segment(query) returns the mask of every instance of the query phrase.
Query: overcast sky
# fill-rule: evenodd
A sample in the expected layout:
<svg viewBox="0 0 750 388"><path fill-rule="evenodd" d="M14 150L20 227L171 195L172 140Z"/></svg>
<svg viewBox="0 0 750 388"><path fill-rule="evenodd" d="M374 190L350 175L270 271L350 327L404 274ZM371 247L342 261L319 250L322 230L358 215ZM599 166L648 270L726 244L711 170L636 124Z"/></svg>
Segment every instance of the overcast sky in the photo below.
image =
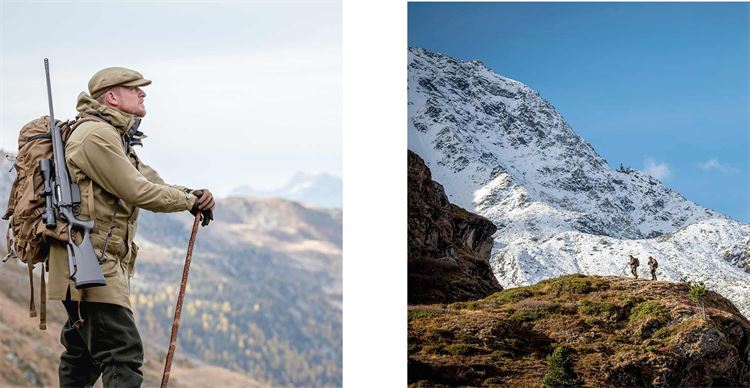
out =
<svg viewBox="0 0 750 388"><path fill-rule="evenodd" d="M90 76L103 67L118 66L136 69L154 82L145 88L147 114L140 128L149 136L137 151L143 160L154 167L169 182L194 187L206 187L222 196L240 184L266 190L281 186L297 171L320 171L341 177L341 5L337 2L226 2L220 3L142 2L131 4L120 2L22 2L1 0L0 5L1 34L0 121L0 148L15 151L18 129L25 123L48 112L44 75L43 58L49 57L56 119L74 118L76 97L86 89Z"/></svg>

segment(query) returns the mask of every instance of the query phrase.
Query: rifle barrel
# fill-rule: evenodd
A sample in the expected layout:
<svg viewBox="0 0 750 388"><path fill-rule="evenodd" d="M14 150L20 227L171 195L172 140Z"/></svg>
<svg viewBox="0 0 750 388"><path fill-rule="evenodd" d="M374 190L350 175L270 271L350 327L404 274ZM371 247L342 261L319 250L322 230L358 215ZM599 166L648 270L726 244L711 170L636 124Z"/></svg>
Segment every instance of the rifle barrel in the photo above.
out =
<svg viewBox="0 0 750 388"><path fill-rule="evenodd" d="M44 58L44 62L46 79L48 99L49 108L50 112L50 119L54 124L54 115L52 99L51 86L49 68L49 62L48 58Z"/></svg>

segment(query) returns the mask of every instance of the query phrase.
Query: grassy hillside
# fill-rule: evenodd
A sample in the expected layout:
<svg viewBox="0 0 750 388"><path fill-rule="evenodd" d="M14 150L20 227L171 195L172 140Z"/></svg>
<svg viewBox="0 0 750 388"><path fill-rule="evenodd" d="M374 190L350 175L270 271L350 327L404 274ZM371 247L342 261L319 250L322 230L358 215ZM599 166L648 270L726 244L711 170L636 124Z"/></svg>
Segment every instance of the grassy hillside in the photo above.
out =
<svg viewBox="0 0 750 388"><path fill-rule="evenodd" d="M468 385L527 386L562 385L612 386L750 386L750 324L727 299L710 291L705 298L705 320L699 305L689 299L690 286L686 284L612 277L569 275L525 287L505 290L478 301L439 305L409 306L408 331L409 384L413 386Z"/></svg>
<svg viewBox="0 0 750 388"><path fill-rule="evenodd" d="M66 319L66 313L59 301L50 301L48 305L48 329L43 331L38 329L38 318L28 318L28 276L25 268L12 261L0 264L0 318L0 387L10 387L57 386L58 382L57 372L60 354L63 348L59 341L60 330ZM221 368L203 365L186 359L181 353L178 347L170 378L170 387L199 387L228 386L257 387L264 386L248 376ZM161 379L167 347L157 347L145 340L144 386L159 386ZM38 272L35 276L35 284L38 288Z"/></svg>
<svg viewBox="0 0 750 388"><path fill-rule="evenodd" d="M227 198L219 201L215 214L216 220L209 227L200 229L192 262L179 338L181 349L193 358L245 374L273 386L337 386L342 384L341 287L341 211L316 208L285 200L265 198ZM131 283L131 298L143 337L166 347L192 219L186 214L156 214L145 212L139 222L140 247L135 276Z"/></svg>
<svg viewBox="0 0 750 388"><path fill-rule="evenodd" d="M214 221L208 228L201 228L197 238L182 318L177 353L205 364L228 369L248 377L242 378L274 386L340 386L342 382L342 210L324 209L278 198L218 198ZM131 282L131 300L142 339L158 349L166 349L192 220L188 213L156 214L142 210L138 223L137 240L140 246L135 275ZM25 323L28 281L23 273L16 273L10 262L0 266L0 275L12 283L17 277L21 283L13 285L0 283L0 294L19 296L14 300L22 309L10 315L22 316ZM212 378L211 367L187 369L201 373L186 373L183 383L220 385L225 380ZM12 174L0 174L0 200L5 204L13 178ZM51 342L45 346L57 358L59 329L50 324ZM20 341L38 341L33 331L21 331L13 337ZM16 356L0 354L0 365L20 369L11 362ZM4 247L7 222L0 220L0 247ZM63 322L64 311L53 303L49 310L60 309L56 322ZM10 171L10 161L0 157L0 168ZM41 376L39 381L50 382L52 377ZM34 330L36 323L29 322L23 324ZM0 324L11 319L3 313ZM157 358L147 353L147 363ZM247 384L226 384L230 386L243 386Z"/></svg>

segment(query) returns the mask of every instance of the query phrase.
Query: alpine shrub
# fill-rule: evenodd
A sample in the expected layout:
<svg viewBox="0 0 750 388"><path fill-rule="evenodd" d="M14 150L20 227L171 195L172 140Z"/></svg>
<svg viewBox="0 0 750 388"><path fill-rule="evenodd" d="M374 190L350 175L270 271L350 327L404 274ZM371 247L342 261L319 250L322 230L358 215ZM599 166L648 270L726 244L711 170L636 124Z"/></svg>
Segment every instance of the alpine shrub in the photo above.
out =
<svg viewBox="0 0 750 388"><path fill-rule="evenodd" d="M689 292L689 297L692 301L696 303L701 307L703 318L706 319L705 310L705 299L707 292L707 288L703 282L696 283L692 283Z"/></svg>
<svg viewBox="0 0 750 388"><path fill-rule="evenodd" d="M546 388L571 386L573 377L570 371L568 356L569 352L567 348L558 346L554 349L552 354L548 355L546 359L548 366L548 370L542 381L542 382Z"/></svg>

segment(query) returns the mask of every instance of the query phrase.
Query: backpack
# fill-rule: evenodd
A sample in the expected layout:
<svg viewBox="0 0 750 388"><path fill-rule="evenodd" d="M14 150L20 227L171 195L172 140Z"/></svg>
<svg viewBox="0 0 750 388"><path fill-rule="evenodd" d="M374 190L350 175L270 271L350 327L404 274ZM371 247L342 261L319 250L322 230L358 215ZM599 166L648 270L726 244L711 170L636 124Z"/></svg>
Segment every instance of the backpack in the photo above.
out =
<svg viewBox="0 0 750 388"><path fill-rule="evenodd" d="M53 159L52 137L49 131L50 116L43 116L28 123L21 128L18 140L18 153L13 167L16 171L16 176L10 191L8 206L2 218L8 221L8 228L6 237L8 253L2 262L14 257L27 265L29 274L30 292L29 316L33 317L37 316L34 299L33 270L36 264L43 263L40 279L41 286L40 305L40 329L46 330L46 308L45 263L52 240L68 241L67 224L57 217L57 228L48 230L42 218L45 207L45 199L39 193L45 187L39 165L40 159ZM63 122L56 119L56 124L61 129L63 144L77 126L92 119L77 119Z"/></svg>

